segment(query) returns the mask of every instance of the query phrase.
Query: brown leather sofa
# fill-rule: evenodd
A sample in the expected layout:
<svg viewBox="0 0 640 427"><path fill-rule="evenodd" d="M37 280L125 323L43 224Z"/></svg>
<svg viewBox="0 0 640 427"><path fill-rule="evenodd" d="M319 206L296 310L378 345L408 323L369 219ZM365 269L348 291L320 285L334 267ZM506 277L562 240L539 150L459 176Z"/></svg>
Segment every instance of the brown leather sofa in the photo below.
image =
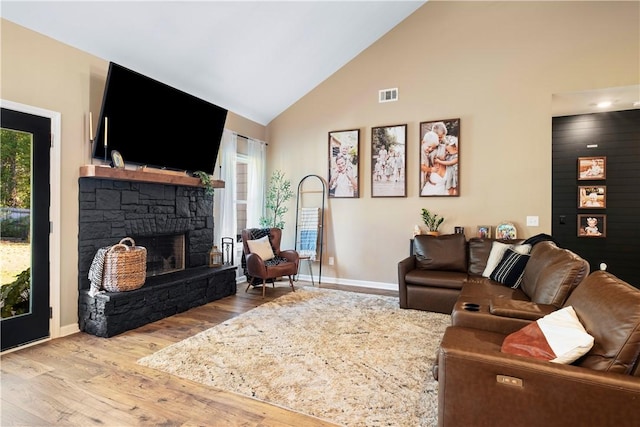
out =
<svg viewBox="0 0 640 427"><path fill-rule="evenodd" d="M587 277L569 296L563 306L572 306L586 331L594 337L594 344L589 352L570 365L553 363L533 358L503 353L500 347L508 334L468 327L454 326L447 328L440 346L436 371L439 387L438 426L522 426L640 426L640 290L604 271L596 271Z"/></svg>
<svg viewBox="0 0 640 427"><path fill-rule="evenodd" d="M398 263L399 298L400 307L452 314L452 323L464 326L481 322L493 323L496 318L509 330L517 329L523 325L561 307L570 293L589 273L589 263L571 251L557 247L552 241L539 241L534 244L527 263L521 285L516 290L481 276L486 267L494 240L488 239L472 238L467 242L463 234L437 236L419 235L414 237L413 254ZM523 240L498 241L503 243L518 244Z"/></svg>

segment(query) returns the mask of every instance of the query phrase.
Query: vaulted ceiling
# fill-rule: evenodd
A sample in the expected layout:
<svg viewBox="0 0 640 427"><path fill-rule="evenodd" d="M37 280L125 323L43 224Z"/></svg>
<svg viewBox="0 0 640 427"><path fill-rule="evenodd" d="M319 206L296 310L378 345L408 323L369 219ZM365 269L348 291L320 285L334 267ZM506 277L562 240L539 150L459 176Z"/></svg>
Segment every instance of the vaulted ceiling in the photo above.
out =
<svg viewBox="0 0 640 427"><path fill-rule="evenodd" d="M426 1L125 1L19 1L3 0L1 11L3 18L106 60L114 62L211 102L259 123L265 125L419 8Z"/></svg>

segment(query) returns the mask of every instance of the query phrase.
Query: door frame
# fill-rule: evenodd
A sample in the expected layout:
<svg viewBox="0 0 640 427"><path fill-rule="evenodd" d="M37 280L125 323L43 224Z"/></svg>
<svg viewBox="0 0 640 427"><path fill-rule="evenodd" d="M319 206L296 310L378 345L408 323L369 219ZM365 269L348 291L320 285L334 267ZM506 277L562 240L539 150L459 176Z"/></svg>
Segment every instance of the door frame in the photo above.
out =
<svg viewBox="0 0 640 427"><path fill-rule="evenodd" d="M49 321L50 337L8 350L2 353L3 354L56 338L60 336L60 276L61 230L61 113L11 101L0 99L0 104L3 108L51 119L51 128L52 142L50 152L50 196L49 219L51 223L49 238L49 255L50 299L49 303L52 310L52 315Z"/></svg>

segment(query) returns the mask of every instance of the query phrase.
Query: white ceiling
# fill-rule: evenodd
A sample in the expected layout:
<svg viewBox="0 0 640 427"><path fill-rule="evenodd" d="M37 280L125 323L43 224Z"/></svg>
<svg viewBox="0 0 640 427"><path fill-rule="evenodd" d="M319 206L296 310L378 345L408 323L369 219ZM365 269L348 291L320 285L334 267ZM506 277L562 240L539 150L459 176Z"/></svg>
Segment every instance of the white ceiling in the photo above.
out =
<svg viewBox="0 0 640 427"><path fill-rule="evenodd" d="M117 63L228 109L240 115L265 125L423 5L427 1L217 1L211 0L189 1L146 1L51 1L1 0L0 13L3 18L109 61ZM634 102L640 101L640 85L553 95L552 116L631 109ZM599 110L595 104L605 99L612 99L613 106Z"/></svg>
<svg viewBox="0 0 640 427"><path fill-rule="evenodd" d="M2 0L0 12L3 18L99 57L119 64L223 107L240 115L265 125L419 8L425 1L143 1L20 1Z"/></svg>

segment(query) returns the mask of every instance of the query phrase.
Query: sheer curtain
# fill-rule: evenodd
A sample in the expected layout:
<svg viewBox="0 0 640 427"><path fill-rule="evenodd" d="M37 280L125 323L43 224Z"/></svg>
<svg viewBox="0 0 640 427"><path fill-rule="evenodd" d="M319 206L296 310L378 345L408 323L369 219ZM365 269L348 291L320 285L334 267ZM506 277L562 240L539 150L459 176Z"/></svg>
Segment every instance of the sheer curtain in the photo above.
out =
<svg viewBox="0 0 640 427"><path fill-rule="evenodd" d="M247 208L247 228L260 227L259 220L264 212L264 205L266 186L266 144L261 141L248 138L248 147Z"/></svg>
<svg viewBox="0 0 640 427"><path fill-rule="evenodd" d="M236 192L237 187L236 183L237 135L226 129L223 132L220 150L220 175L219 179L224 181L225 185L224 189L216 189L214 195L214 218L218 219L214 226L214 243L221 249L221 241L222 237L233 237L235 241L237 222L237 211L235 203L237 197Z"/></svg>

